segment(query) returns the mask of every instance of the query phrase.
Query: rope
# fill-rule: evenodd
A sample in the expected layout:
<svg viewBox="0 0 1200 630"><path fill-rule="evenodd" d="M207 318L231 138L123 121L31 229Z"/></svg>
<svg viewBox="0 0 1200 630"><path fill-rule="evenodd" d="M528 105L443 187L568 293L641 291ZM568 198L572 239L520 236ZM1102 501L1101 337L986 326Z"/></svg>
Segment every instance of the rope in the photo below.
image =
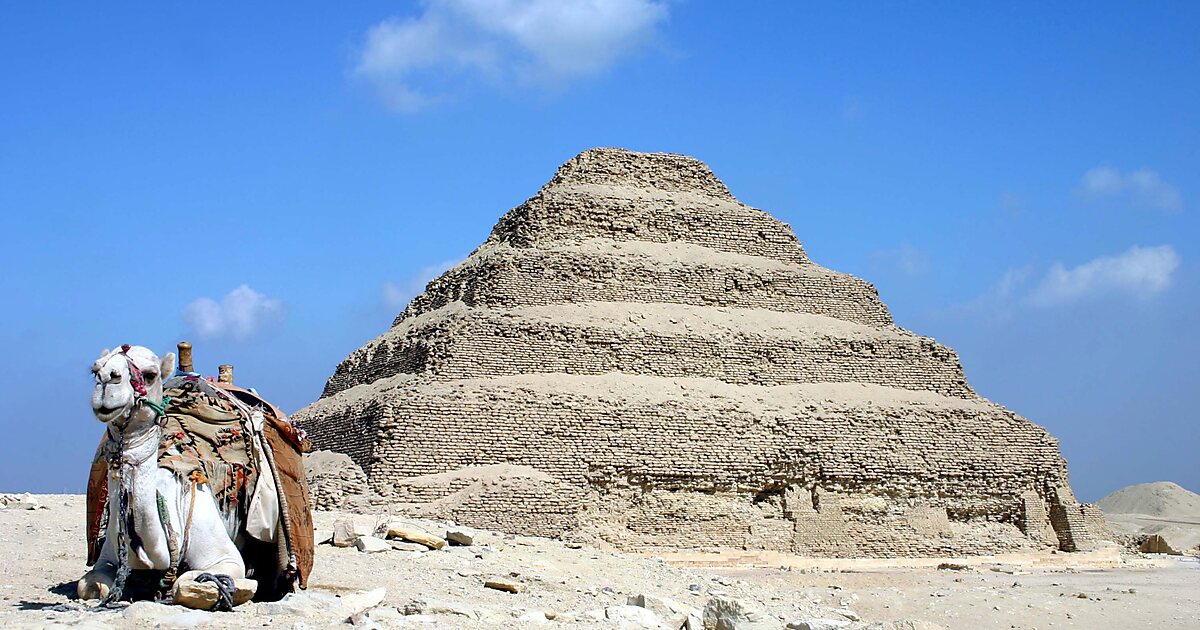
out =
<svg viewBox="0 0 1200 630"><path fill-rule="evenodd" d="M217 588L218 592L218 599L212 610L219 611L233 611L233 605L232 601L236 586L234 579L228 575L222 574L206 573L198 574L194 580L198 583L212 582Z"/></svg>

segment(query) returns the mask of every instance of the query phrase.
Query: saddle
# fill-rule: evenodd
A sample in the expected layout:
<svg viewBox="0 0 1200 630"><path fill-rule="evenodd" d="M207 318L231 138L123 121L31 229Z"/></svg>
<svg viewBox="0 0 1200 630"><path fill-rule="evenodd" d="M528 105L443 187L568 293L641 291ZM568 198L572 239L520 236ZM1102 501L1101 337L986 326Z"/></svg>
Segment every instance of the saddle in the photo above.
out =
<svg viewBox="0 0 1200 630"><path fill-rule="evenodd" d="M158 452L158 467L172 471L184 486L193 483L207 483L227 524L237 524L245 534L274 547L277 574L297 580L301 588L306 588L313 561L314 547L311 508L302 454L312 448L308 441L278 408L246 389L188 374L171 378L164 383L165 417ZM108 463L105 453L109 445L106 431L92 465L87 488L87 514L88 566L94 565L99 556L106 534ZM261 584L265 576L255 573Z"/></svg>

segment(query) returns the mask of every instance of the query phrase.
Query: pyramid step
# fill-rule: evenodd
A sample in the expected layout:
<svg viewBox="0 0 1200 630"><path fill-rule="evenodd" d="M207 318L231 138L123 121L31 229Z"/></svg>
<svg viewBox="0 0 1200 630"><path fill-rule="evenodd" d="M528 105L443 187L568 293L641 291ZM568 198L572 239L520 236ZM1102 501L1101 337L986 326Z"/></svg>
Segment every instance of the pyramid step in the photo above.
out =
<svg viewBox="0 0 1200 630"><path fill-rule="evenodd" d="M802 246L789 225L760 210L741 204L730 198L726 200L700 195L592 184L549 187L502 217L495 226L489 241L506 242L518 247L530 247L567 238L601 238L619 241L692 244L720 251L763 257L793 263L809 262Z"/></svg>
<svg viewBox="0 0 1200 630"><path fill-rule="evenodd" d="M1021 491L1066 477L1056 440L1040 427L991 402L865 384L815 384L775 386L735 385L711 379L618 374L598 375L538 374L445 381L402 375L355 388L318 401L294 416L320 448L370 450L371 479L386 480L438 473L459 468L501 463L529 466L585 488L630 481L655 487L700 490L729 488L756 489L777 479L892 497L924 497L964 514L1012 510ZM996 478L1004 479L1007 494L997 493Z"/></svg>
<svg viewBox="0 0 1200 630"><path fill-rule="evenodd" d="M577 242L559 242L532 249L493 243L483 246L461 264L429 284L425 292L416 298L394 323L460 301L470 306L512 307L587 302L655 302L686 305L752 308L821 315L872 326L891 327L892 319L873 285L863 280L812 264L792 264L678 243L658 244L591 239Z"/></svg>
<svg viewBox="0 0 1200 630"><path fill-rule="evenodd" d="M776 385L824 382L863 382L962 397L975 396L966 381L956 353L932 340L899 329L870 327L820 316L760 310L631 303L594 303L506 309L472 308L459 303L405 321L344 360L326 386L325 395L400 373L424 373L436 378L466 378L534 373L599 374L614 372L672 377L710 377L736 384Z"/></svg>

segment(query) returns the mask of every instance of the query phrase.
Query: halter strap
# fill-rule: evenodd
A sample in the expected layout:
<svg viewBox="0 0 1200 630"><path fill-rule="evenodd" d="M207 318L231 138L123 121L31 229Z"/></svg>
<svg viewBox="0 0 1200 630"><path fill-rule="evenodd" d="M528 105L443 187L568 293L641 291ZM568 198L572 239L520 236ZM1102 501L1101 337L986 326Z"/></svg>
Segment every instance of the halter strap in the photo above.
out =
<svg viewBox="0 0 1200 630"><path fill-rule="evenodd" d="M121 347L121 353L127 362L130 373L130 381L133 388L139 395L146 396L147 394L144 378L141 371L136 364L128 354L128 352L131 348L131 344L123 344Z"/></svg>

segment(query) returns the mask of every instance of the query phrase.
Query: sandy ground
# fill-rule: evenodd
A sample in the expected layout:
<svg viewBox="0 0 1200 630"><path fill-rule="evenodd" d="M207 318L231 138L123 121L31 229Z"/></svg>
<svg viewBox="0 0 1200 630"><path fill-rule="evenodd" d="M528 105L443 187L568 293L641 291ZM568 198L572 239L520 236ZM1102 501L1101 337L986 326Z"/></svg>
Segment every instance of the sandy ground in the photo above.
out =
<svg viewBox="0 0 1200 630"><path fill-rule="evenodd" d="M807 559L776 554L734 553L720 555L678 554L659 559L570 546L557 541L480 532L476 545L424 552L391 551L368 555L351 548L320 547L305 609L287 612L248 603L233 613L201 613L143 602L125 609L94 611L72 599L73 583L84 571L83 497L74 495L41 495L42 510L0 509L0 627L104 627L315 628L341 623L365 592L381 587L387 590L370 617L383 627L493 628L554 627L642 627L604 618L603 609L625 604L627 596L642 593L666 598L700 609L712 598L732 598L765 612L777 628L794 619L823 618L847 621L846 613L864 619L852 627L869 627L869 623L917 618L952 628L1200 628L1200 565L1195 558L1122 555L1113 549L1087 554L1045 554L950 560L967 565L965 570L940 570L935 567L946 559L918 559L897 561ZM521 584L524 592L511 594L483 587L484 579L503 577ZM360 529L372 529L382 516L353 516ZM328 529L339 513L317 513L317 528ZM600 620L587 617L588 611L600 611ZM436 532L438 525L423 521L425 527Z"/></svg>

